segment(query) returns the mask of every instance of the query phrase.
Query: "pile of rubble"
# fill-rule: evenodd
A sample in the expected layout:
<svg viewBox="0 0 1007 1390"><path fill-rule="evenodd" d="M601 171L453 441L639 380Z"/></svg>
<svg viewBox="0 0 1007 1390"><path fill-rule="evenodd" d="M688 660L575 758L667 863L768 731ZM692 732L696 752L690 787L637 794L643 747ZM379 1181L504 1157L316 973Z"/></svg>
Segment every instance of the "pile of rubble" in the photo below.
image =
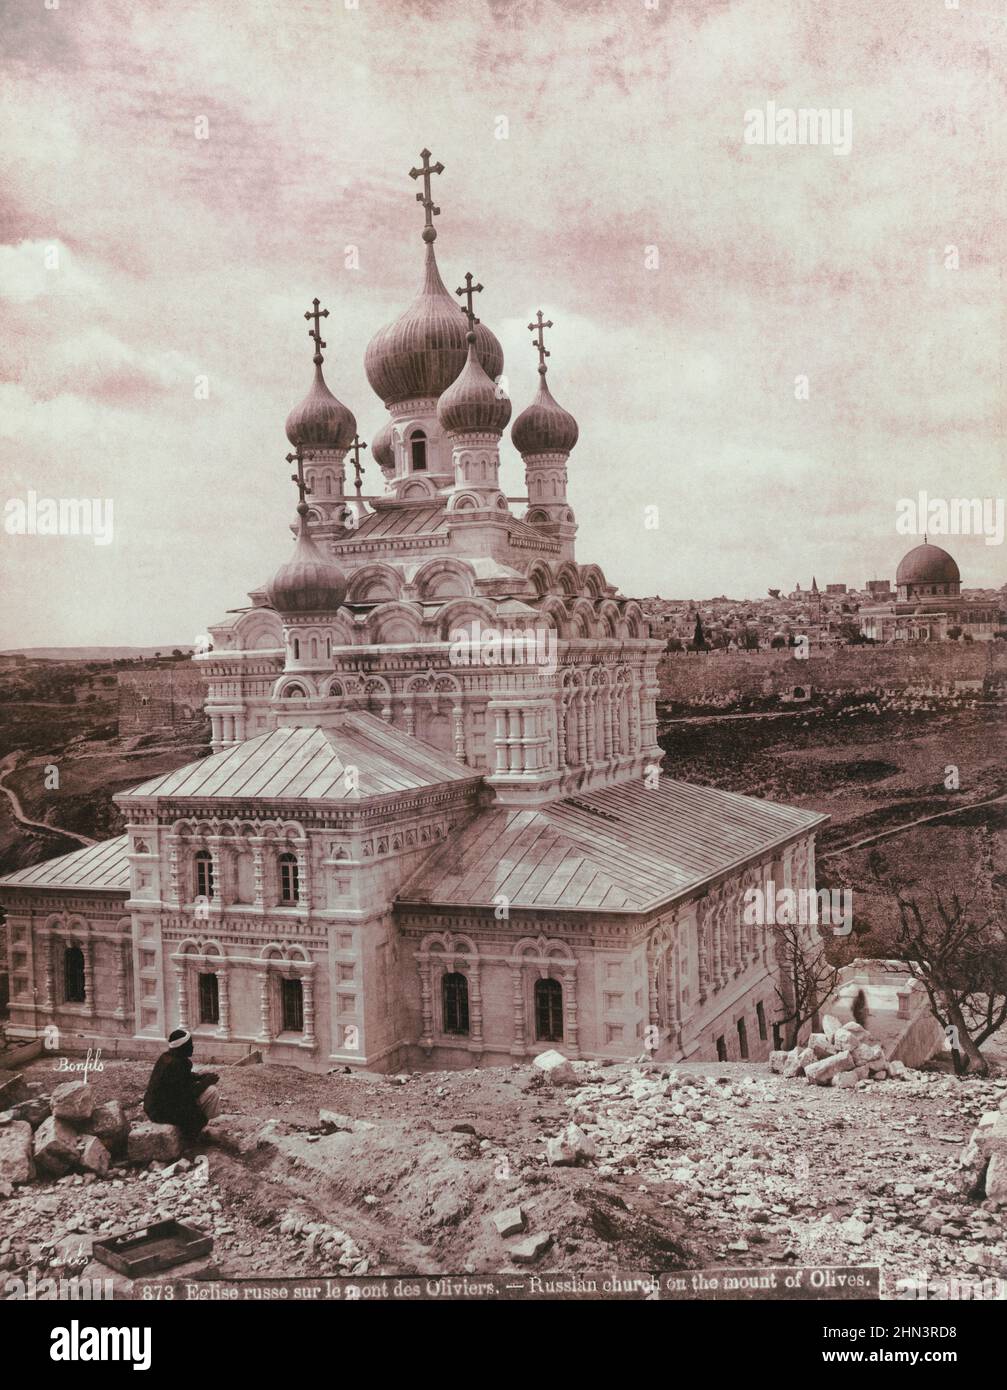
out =
<svg viewBox="0 0 1007 1390"><path fill-rule="evenodd" d="M805 1044L790 1051L776 1051L770 1054L771 1070L789 1079L803 1076L808 1082L822 1086L853 1087L862 1082L892 1079L905 1080L909 1072L903 1062L889 1059L881 1044L872 1039L867 1029L855 1021L843 1024L826 1015L821 1033L812 1033Z"/></svg>
<svg viewBox="0 0 1007 1390"><path fill-rule="evenodd" d="M32 1183L35 1179L59 1179L71 1173L90 1174L103 1179L117 1160L141 1167L153 1162L170 1163L181 1158L183 1141L181 1133L175 1126L154 1124L144 1120L130 1123L119 1100L97 1104L92 1087L85 1081L67 1081L47 1095L38 1083L27 1083L18 1077L6 1082L4 1100L8 1108L0 1113L0 1195L8 1196L15 1185Z"/></svg>

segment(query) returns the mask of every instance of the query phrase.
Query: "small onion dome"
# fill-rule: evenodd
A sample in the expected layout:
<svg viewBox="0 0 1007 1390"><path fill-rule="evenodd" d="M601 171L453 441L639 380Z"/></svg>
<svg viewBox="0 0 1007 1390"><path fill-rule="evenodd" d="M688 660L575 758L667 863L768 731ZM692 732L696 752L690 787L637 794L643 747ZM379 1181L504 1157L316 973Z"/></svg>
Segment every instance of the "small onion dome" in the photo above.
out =
<svg viewBox="0 0 1007 1390"><path fill-rule="evenodd" d="M374 438L371 445L371 453L373 458L382 469L389 470L394 468L394 455L391 422L389 421L382 427Z"/></svg>
<svg viewBox="0 0 1007 1390"><path fill-rule="evenodd" d="M960 569L951 555L940 547L925 544L915 548L906 554L898 566L896 577L896 585L927 583L955 583L960 581Z"/></svg>
<svg viewBox="0 0 1007 1390"><path fill-rule="evenodd" d="M424 283L418 295L400 317L377 332L365 351L365 370L371 387L388 407L405 400L426 397L437 398L458 376L465 366L467 322L460 305L448 292L439 275L432 243L427 241ZM476 325L476 347L478 359L486 373L495 380L503 369L503 352L498 340L485 324Z"/></svg>
<svg viewBox="0 0 1007 1390"><path fill-rule="evenodd" d="M575 418L555 401L547 385L545 368L540 368L540 384L535 400L518 416L511 430L512 443L522 456L552 453L569 453L578 441L579 431Z"/></svg>
<svg viewBox="0 0 1007 1390"><path fill-rule="evenodd" d="M314 381L307 397L288 414L285 428L290 444L345 451L352 442L358 428L353 413L330 392L324 380L320 361L316 361Z"/></svg>
<svg viewBox="0 0 1007 1390"><path fill-rule="evenodd" d="M270 604L279 614L299 614L334 610L340 606L346 594L347 583L344 574L335 561L323 554L309 536L306 519L309 509L305 502L298 506L299 526L294 551L290 559L279 568L267 586L266 593Z"/></svg>
<svg viewBox="0 0 1007 1390"><path fill-rule="evenodd" d="M477 356L477 340L474 331L468 335L468 354L462 371L441 395L437 410L438 420L447 434L485 433L501 434L511 417L511 402L486 373Z"/></svg>

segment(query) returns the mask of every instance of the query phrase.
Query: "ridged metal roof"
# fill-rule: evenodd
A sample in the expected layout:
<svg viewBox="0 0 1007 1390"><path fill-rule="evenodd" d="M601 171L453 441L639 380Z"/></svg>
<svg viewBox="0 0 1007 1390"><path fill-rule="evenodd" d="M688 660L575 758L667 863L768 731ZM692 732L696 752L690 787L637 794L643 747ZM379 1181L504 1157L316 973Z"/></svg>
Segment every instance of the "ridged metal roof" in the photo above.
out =
<svg viewBox="0 0 1007 1390"><path fill-rule="evenodd" d="M760 854L793 835L825 823L827 816L662 777L655 790L636 780L533 810L505 807L489 808L453 835L397 896L400 903L489 906L502 894L512 907L630 912L647 911Z"/></svg>
<svg viewBox="0 0 1007 1390"><path fill-rule="evenodd" d="M70 889L111 890L127 891L129 887L129 865L127 860L128 836L123 835L14 872L0 879L0 887L50 887Z"/></svg>
<svg viewBox="0 0 1007 1390"><path fill-rule="evenodd" d="M146 782L130 790L122 796L209 799L235 799L351 801L477 777L476 773L433 747L392 728L389 724L363 711L348 714L338 729L280 728ZM344 774L351 767L358 769L357 790Z"/></svg>

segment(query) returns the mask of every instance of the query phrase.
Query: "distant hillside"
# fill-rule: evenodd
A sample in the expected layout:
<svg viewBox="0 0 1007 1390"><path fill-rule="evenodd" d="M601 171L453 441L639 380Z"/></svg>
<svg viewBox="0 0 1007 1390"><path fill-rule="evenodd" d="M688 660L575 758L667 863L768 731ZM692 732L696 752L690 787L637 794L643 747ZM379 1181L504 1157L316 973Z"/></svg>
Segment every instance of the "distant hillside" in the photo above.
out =
<svg viewBox="0 0 1007 1390"><path fill-rule="evenodd" d="M49 660L105 660L139 658L149 658L158 653L166 658L176 649L187 655L193 651L190 644L166 644L161 646L141 647L124 646L30 648L6 649L1 655L23 655L30 659Z"/></svg>

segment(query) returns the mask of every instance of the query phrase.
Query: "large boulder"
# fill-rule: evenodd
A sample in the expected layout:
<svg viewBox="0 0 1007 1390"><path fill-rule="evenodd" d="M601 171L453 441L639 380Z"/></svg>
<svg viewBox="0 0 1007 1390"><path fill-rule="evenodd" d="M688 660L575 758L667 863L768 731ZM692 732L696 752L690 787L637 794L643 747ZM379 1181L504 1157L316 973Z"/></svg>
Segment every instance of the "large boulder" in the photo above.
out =
<svg viewBox="0 0 1007 1390"><path fill-rule="evenodd" d="M1000 1151L992 1153L985 1175L985 1194L987 1198L1007 1203L1007 1155Z"/></svg>
<svg viewBox="0 0 1007 1390"><path fill-rule="evenodd" d="M848 1051L842 1051L831 1056L813 1062L805 1068L805 1074L808 1082L823 1086L830 1085L834 1077L854 1067L853 1059Z"/></svg>
<svg viewBox="0 0 1007 1390"><path fill-rule="evenodd" d="M79 1163L81 1168L103 1177L108 1173L111 1163L111 1157L108 1150L101 1140L95 1136L86 1136L83 1141L80 1154Z"/></svg>
<svg viewBox="0 0 1007 1390"><path fill-rule="evenodd" d="M546 1152L547 1161L550 1166L573 1166L594 1158L596 1151L594 1140L590 1138L575 1123L570 1123L560 1135L547 1141Z"/></svg>
<svg viewBox="0 0 1007 1390"><path fill-rule="evenodd" d="M885 1053L880 1045L868 1042L862 1042L854 1047L852 1053L854 1061L857 1066L886 1066Z"/></svg>
<svg viewBox="0 0 1007 1390"><path fill-rule="evenodd" d="M22 1120L15 1120L10 1123L0 1127L0 1184L23 1184L32 1181L34 1174L32 1131L30 1124Z"/></svg>
<svg viewBox="0 0 1007 1390"><path fill-rule="evenodd" d="M33 1144L35 1164L40 1171L54 1177L64 1176L77 1162L80 1148L80 1137L65 1121L51 1114L35 1131Z"/></svg>
<svg viewBox="0 0 1007 1390"><path fill-rule="evenodd" d="M782 1073L791 1054L781 1050L771 1051L769 1058L770 1068L773 1073Z"/></svg>
<svg viewBox="0 0 1007 1390"><path fill-rule="evenodd" d="M551 1084L576 1084L577 1078L571 1063L566 1057L555 1049L551 1049L536 1056L531 1066Z"/></svg>
<svg viewBox="0 0 1007 1390"><path fill-rule="evenodd" d="M51 1097L52 1114L58 1118L80 1124L89 1119L94 1111L95 1101L93 1089L89 1084L83 1081L71 1081L54 1088Z"/></svg>
<svg viewBox="0 0 1007 1390"><path fill-rule="evenodd" d="M177 1126L158 1124L151 1122L138 1122L130 1127L127 1140L127 1159L132 1164L142 1165L156 1161L168 1164L181 1156L183 1145L182 1133Z"/></svg>
<svg viewBox="0 0 1007 1390"><path fill-rule="evenodd" d="M868 1034L866 1028L854 1021L850 1021L837 1029L831 1040L835 1047L842 1050L849 1050L861 1043L868 1040Z"/></svg>
<svg viewBox="0 0 1007 1390"><path fill-rule="evenodd" d="M803 1054L803 1050L796 1048L786 1054L786 1059L782 1071L784 1078L788 1079L792 1079L803 1074L804 1066L800 1059Z"/></svg>
<svg viewBox="0 0 1007 1390"><path fill-rule="evenodd" d="M45 1096L30 1097L11 1108L15 1119L27 1122L33 1130L37 1129L42 1122L49 1117L51 1110L49 1100Z"/></svg>
<svg viewBox="0 0 1007 1390"><path fill-rule="evenodd" d="M95 1108L86 1127L88 1132L99 1138L112 1155L117 1156L125 1151L129 1127L121 1102L116 1098Z"/></svg>
<svg viewBox="0 0 1007 1390"><path fill-rule="evenodd" d="M825 1033L812 1033L808 1039L808 1045L813 1051L817 1060L834 1054L837 1050Z"/></svg>

